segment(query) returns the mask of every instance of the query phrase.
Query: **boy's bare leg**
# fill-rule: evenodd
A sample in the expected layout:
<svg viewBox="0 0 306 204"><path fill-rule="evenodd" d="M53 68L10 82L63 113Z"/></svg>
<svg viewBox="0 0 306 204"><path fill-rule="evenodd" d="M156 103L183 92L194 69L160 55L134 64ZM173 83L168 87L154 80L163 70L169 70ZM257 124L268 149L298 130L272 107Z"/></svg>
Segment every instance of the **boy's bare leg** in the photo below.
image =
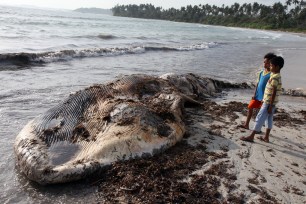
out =
<svg viewBox="0 0 306 204"><path fill-rule="evenodd" d="M269 143L269 136L271 129L268 129L267 127L266 132L264 137L259 137L259 139L265 142Z"/></svg>
<svg viewBox="0 0 306 204"><path fill-rule="evenodd" d="M252 108L248 109L248 111L247 118L245 123L242 127L246 128L244 129L249 129L249 125L251 118L253 114L253 109Z"/></svg>

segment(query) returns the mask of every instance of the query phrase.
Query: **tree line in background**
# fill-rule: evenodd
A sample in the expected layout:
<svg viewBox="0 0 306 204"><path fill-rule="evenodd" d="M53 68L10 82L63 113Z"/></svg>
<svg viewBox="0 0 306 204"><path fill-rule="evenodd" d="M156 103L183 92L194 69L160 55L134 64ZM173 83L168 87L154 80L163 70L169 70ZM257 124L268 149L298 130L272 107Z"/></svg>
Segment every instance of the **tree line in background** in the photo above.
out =
<svg viewBox="0 0 306 204"><path fill-rule="evenodd" d="M166 9L162 9L162 7L156 7L151 4L129 5L117 5L112 8L113 15L116 16L153 19L157 19L175 21L207 24L216 25L233 26L263 29L275 29L306 32L306 2L297 0L287 0L285 4L279 2L275 3L271 6L268 6L254 2L253 4L249 3L245 3L241 5L237 2L230 6L225 6L224 4L220 7L208 5L199 5L182 7L179 9L172 8Z"/></svg>

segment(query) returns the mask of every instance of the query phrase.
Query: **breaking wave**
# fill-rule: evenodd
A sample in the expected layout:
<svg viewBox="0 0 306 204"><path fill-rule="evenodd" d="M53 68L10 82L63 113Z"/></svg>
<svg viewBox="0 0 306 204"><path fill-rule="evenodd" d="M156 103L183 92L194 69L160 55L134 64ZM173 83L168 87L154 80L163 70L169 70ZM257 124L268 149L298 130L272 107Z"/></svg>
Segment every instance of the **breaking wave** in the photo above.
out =
<svg viewBox="0 0 306 204"><path fill-rule="evenodd" d="M202 50L212 48L218 46L220 43L211 42L209 43L204 43L187 46L179 46L175 47L165 46L162 47L158 46L140 46L117 48L101 48L79 49L71 49L67 50L53 51L37 53L12 53L0 54L0 64L3 65L12 64L22 66L22 65L39 64L71 60L77 58L95 57L108 56L114 56L130 54L139 54L147 52L158 51L187 51Z"/></svg>
<svg viewBox="0 0 306 204"><path fill-rule="evenodd" d="M97 37L101 39L108 40L108 39L112 39L116 38L116 36L108 34L99 34Z"/></svg>

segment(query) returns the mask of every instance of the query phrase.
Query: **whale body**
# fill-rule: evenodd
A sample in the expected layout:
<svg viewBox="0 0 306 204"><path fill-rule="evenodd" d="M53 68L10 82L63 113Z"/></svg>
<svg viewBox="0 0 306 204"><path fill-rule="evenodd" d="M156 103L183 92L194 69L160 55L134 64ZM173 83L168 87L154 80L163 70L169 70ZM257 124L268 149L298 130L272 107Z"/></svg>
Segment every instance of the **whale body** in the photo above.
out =
<svg viewBox="0 0 306 204"><path fill-rule="evenodd" d="M185 125L183 120L184 104L201 104L195 99L208 97L217 92L225 84L212 79L189 74L181 75L167 74L159 77L143 75L134 75L123 77L106 84L94 85L72 94L64 101L35 118L26 125L16 137L14 148L18 168L31 180L41 184L63 183L81 179L106 166L115 161L154 155L174 145L181 140L185 132Z"/></svg>

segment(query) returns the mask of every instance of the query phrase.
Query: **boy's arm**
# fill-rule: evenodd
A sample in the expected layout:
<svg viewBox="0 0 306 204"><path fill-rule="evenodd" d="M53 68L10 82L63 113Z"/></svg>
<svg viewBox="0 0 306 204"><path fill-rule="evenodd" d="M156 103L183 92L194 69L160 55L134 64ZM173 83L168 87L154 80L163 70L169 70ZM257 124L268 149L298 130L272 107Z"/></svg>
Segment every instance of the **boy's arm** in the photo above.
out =
<svg viewBox="0 0 306 204"><path fill-rule="evenodd" d="M276 87L274 86L273 85L271 100L270 99L270 104L268 109L268 113L271 114L272 112L272 108L275 98L277 89L277 85Z"/></svg>
<svg viewBox="0 0 306 204"><path fill-rule="evenodd" d="M258 84L257 82L254 92L254 96L253 94L252 100L254 100L256 95L256 91L258 86Z"/></svg>
<svg viewBox="0 0 306 204"><path fill-rule="evenodd" d="M254 92L254 96L253 94L252 100L254 100L256 95L257 87L258 89L258 84L260 79L261 73L263 71L257 73L257 79L256 86Z"/></svg>
<svg viewBox="0 0 306 204"><path fill-rule="evenodd" d="M252 98L252 100L254 100L256 95L257 87L258 89L258 84L260 80L260 77L263 72L264 71L261 71L257 73L257 78L256 85L254 90L254 94Z"/></svg>

